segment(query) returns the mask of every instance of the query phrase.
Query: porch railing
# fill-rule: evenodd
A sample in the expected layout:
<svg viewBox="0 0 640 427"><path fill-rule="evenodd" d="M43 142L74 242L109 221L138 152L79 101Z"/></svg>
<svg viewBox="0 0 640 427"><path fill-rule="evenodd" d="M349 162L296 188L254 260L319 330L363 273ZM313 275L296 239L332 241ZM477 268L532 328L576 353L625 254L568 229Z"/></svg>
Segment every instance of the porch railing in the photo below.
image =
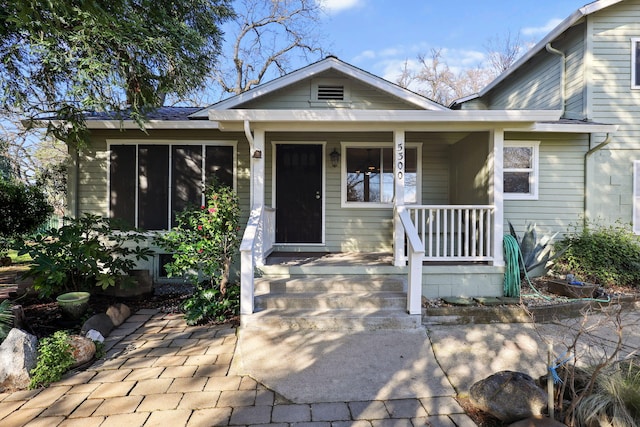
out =
<svg viewBox="0 0 640 427"><path fill-rule="evenodd" d="M407 310L410 315L421 315L422 277L422 259L424 256L424 246L419 237L418 232L407 210L402 207L397 207L397 214L404 230L407 246L408 265L409 269L408 273L407 300Z"/></svg>
<svg viewBox="0 0 640 427"><path fill-rule="evenodd" d="M252 211L247 224L240 247L241 261L241 287L240 310L241 314L251 314L254 310L254 271L257 264L262 264L267 256L273 249L273 245L275 241L275 210L271 208L261 206Z"/></svg>
<svg viewBox="0 0 640 427"><path fill-rule="evenodd" d="M490 261L494 260L493 247L493 235L495 223L494 217L495 207L491 205L428 205L416 206L412 205L405 207L418 233L420 240L424 246L424 261Z"/></svg>

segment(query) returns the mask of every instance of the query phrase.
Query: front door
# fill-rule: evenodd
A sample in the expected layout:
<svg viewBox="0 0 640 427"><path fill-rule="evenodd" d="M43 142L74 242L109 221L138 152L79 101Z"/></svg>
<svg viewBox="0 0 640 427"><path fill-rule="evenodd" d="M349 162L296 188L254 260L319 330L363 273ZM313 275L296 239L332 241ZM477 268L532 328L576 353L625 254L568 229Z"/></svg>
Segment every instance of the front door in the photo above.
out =
<svg viewBox="0 0 640 427"><path fill-rule="evenodd" d="M276 167L275 171L276 193L276 243L322 243L322 213L323 205L322 196L323 192L322 185L323 149L322 145L300 144L276 144Z"/></svg>

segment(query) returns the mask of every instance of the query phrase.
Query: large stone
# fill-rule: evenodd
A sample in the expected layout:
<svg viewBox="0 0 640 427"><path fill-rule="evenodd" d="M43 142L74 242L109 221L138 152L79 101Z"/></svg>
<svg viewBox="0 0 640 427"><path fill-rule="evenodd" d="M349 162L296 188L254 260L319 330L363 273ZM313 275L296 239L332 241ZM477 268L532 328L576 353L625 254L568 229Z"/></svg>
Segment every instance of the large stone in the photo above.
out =
<svg viewBox="0 0 640 427"><path fill-rule="evenodd" d="M114 327L114 325L110 317L105 313L101 313L93 316L86 321L83 325L81 329L81 335L85 335L90 330L95 330L101 333L103 337L107 337Z"/></svg>
<svg viewBox="0 0 640 427"><path fill-rule="evenodd" d="M0 392L27 388L31 378L29 372L36 366L37 360L37 351L38 341L36 337L21 330L13 328L0 346Z"/></svg>
<svg viewBox="0 0 640 427"><path fill-rule="evenodd" d="M494 416L504 422L511 423L528 418L540 416L547 407L548 401L546 392L536 385L535 381L528 375L523 373L510 371L503 371L492 375L472 385L470 392L470 400L477 408Z"/></svg>
<svg viewBox="0 0 640 427"><path fill-rule="evenodd" d="M75 362L72 366L72 368L82 365L92 360L96 352L96 347L94 342L90 339L82 336L77 335L73 335L69 337L69 342L71 346L72 354Z"/></svg>
<svg viewBox="0 0 640 427"><path fill-rule="evenodd" d="M108 307L106 314L108 315L112 322L115 327L119 326L131 315L131 311L127 305L121 303L117 303Z"/></svg>
<svg viewBox="0 0 640 427"><path fill-rule="evenodd" d="M529 418L521 420L509 425L508 427L566 427L566 424L551 419L547 417L535 417L533 418Z"/></svg>

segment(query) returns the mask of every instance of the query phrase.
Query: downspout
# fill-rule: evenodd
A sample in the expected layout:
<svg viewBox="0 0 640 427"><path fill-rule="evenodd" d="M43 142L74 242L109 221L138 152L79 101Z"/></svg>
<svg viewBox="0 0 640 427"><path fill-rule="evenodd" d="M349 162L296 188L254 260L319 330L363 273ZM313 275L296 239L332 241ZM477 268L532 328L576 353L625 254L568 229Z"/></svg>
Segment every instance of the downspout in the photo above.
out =
<svg viewBox="0 0 640 427"><path fill-rule="evenodd" d="M244 120L244 129L245 135L247 139L249 147L250 159L249 163L250 165L250 173L249 177L250 185L250 209L252 210L254 207L254 198L253 194L254 192L253 177L254 173L253 168L253 161L250 160L253 154L254 148L254 140L253 136L251 132L250 124L249 120Z"/></svg>
<svg viewBox="0 0 640 427"><path fill-rule="evenodd" d="M583 213L584 211L583 220L583 227L586 227L588 222L587 213L587 205L588 185L588 181L587 170L588 161L591 155L600 150L610 143L612 138L611 133L607 133L605 139L599 144L589 150L584 156L584 181L583 185L585 190L583 205Z"/></svg>
<svg viewBox="0 0 640 427"><path fill-rule="evenodd" d="M566 58L565 54L561 51L552 47L551 43L547 43L545 47L548 52L556 55L560 56L561 60L561 78L560 76L561 84L561 89L560 93L561 99L561 112L562 110L561 118L565 116L566 102Z"/></svg>

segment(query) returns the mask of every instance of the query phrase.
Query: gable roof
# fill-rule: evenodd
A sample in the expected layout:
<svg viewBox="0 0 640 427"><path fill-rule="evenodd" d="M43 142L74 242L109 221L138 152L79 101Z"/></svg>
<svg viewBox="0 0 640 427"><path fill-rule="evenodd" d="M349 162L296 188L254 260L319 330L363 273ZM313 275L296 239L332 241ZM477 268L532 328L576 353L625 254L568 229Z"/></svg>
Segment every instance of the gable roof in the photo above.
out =
<svg viewBox="0 0 640 427"><path fill-rule="evenodd" d="M342 61L336 57L330 56L324 59L254 88L248 91L212 105L191 115L190 118L208 118L208 110L224 110L236 108L247 102L254 100L301 81L318 75L329 70L334 70L354 79L362 82L416 106L417 109L440 111L447 111L448 108L425 97Z"/></svg>
<svg viewBox="0 0 640 427"><path fill-rule="evenodd" d="M482 97L520 68L524 64L540 52L545 49L547 44L553 41L570 28L587 16L611 6L619 3L625 0L599 0L588 4L579 9L574 12L560 23L523 56L519 59L508 69L498 76L478 93L461 98L452 102L451 107Z"/></svg>

